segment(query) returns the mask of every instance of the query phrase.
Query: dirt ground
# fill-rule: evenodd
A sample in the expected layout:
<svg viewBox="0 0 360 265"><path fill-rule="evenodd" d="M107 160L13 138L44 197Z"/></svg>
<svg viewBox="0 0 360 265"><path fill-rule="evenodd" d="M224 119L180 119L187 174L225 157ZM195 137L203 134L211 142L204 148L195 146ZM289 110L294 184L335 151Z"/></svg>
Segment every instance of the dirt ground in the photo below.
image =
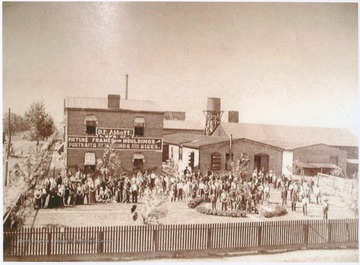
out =
<svg viewBox="0 0 360 265"><path fill-rule="evenodd" d="M264 262L312 262L320 263L347 262L359 262L359 250L355 249L342 249L340 250L304 250L285 252L278 253L260 254L255 253L251 255L247 255L233 256L228 255L221 257L217 256L215 257L195 258L161 259L151 260L151 262L199 262L203 263L208 262L257 262L261 263Z"/></svg>
<svg viewBox="0 0 360 265"><path fill-rule="evenodd" d="M74 206L55 209L41 209L37 211L33 211L29 217L28 215L24 224L28 227L59 226L94 226L139 225L143 224L141 218L133 222L131 211L132 203L114 203L110 202L105 204L83 205ZM249 214L244 218L238 218L214 216L201 214L195 209L190 209L187 205L185 201L167 202L163 205L167 210L167 214L158 221L163 224L183 224L206 223L221 223L279 220L322 219L322 206L317 204L313 201L309 204L307 217L302 214L301 203L298 203L296 212L292 212L290 206L290 201L288 200L287 214L279 217L267 218L262 217L257 214ZM354 218L355 216L353 211L349 209L347 203L339 198L324 196L323 199L328 197L330 206L329 219L339 219ZM280 202L280 190L272 190L269 206L273 207ZM140 216L144 209L144 205L140 197L137 209ZM210 203L205 203L205 207L210 207ZM219 202L216 208L221 209Z"/></svg>

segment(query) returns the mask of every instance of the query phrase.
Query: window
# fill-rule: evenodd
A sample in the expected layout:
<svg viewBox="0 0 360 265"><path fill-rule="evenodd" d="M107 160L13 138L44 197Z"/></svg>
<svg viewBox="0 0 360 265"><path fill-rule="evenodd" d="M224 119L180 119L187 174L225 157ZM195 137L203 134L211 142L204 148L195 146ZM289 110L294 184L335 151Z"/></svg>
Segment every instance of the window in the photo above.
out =
<svg viewBox="0 0 360 265"><path fill-rule="evenodd" d="M134 120L134 137L143 137L144 135L145 121L143 117L136 117Z"/></svg>
<svg viewBox="0 0 360 265"><path fill-rule="evenodd" d="M221 170L221 154L219 153L212 153L211 156L211 170L213 171L217 171Z"/></svg>
<svg viewBox="0 0 360 265"><path fill-rule="evenodd" d="M86 126L86 134L91 135L96 135L96 127L98 123L97 119L95 115L87 115L84 121L84 123Z"/></svg>
<svg viewBox="0 0 360 265"><path fill-rule="evenodd" d="M85 153L85 155L84 168L85 172L94 172L96 167L96 160L95 153Z"/></svg>
<svg viewBox="0 0 360 265"><path fill-rule="evenodd" d="M135 153L133 156L133 170L136 171L141 171L143 170L143 166L145 159L144 155L141 153Z"/></svg>
<svg viewBox="0 0 360 265"><path fill-rule="evenodd" d="M230 164L233 160L233 153L231 153L231 158L229 153L226 153L225 169L226 170L231 170L231 168Z"/></svg>

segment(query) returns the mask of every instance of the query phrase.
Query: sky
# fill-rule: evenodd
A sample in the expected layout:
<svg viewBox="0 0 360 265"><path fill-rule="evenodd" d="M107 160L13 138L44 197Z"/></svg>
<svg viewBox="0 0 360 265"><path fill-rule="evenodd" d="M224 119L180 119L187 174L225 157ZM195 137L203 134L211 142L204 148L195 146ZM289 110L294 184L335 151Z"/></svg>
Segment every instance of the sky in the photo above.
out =
<svg viewBox="0 0 360 265"><path fill-rule="evenodd" d="M39 100L44 102L47 110L57 123L63 119L64 97L105 97L109 94L118 94L125 98L125 75L129 74L129 99L157 100L164 110L185 111L187 119L205 122L204 112L208 97L221 97L222 121L227 121L227 111L239 111L239 122L324 127L349 128L353 133L358 133L359 111L358 76L358 7L356 3L119 3L102 2L80 3L20 3L3 3L3 112L11 108L12 112L22 115L32 103Z"/></svg>

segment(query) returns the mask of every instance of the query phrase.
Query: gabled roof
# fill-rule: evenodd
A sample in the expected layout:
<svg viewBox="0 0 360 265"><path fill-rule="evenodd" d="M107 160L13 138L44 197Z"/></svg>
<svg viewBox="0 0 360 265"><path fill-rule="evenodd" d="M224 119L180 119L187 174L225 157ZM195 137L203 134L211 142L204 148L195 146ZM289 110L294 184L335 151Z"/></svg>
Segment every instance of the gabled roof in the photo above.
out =
<svg viewBox="0 0 360 265"><path fill-rule="evenodd" d="M65 100L65 108L86 109L108 109L108 98L102 98L80 97L66 97ZM152 112L164 112L164 110L159 106L157 102L148 100L128 100L120 99L120 110L124 110Z"/></svg>
<svg viewBox="0 0 360 265"><path fill-rule="evenodd" d="M188 147L197 149L202 146L231 141L228 137L219 137L202 135L190 134L184 134L178 133L176 134L164 135L163 138L164 143L179 145L183 145L184 147Z"/></svg>
<svg viewBox="0 0 360 265"><path fill-rule="evenodd" d="M198 121L184 120L164 120L164 124L163 128L165 129L169 129L188 130L196 130L203 131L205 126Z"/></svg>
<svg viewBox="0 0 360 265"><path fill-rule="evenodd" d="M213 135L229 136L232 134L233 138L243 138L276 146L289 150L295 149L301 147L323 143L330 146L358 146L358 139L346 129L332 128L307 127L295 126L273 125L238 123L230 123L222 122L214 132Z"/></svg>

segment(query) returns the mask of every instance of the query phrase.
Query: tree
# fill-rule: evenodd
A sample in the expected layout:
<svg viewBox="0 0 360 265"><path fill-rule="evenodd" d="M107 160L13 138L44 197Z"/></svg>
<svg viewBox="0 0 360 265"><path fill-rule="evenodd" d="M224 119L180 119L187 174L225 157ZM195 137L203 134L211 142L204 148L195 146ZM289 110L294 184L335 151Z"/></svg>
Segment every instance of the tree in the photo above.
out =
<svg viewBox="0 0 360 265"><path fill-rule="evenodd" d="M241 153L239 159L235 161L230 161L229 164L230 167L232 172L236 175L242 178L244 178L247 176L248 172L248 165L250 161L250 160L247 154L243 153Z"/></svg>
<svg viewBox="0 0 360 265"><path fill-rule="evenodd" d="M42 140L43 140L47 138L54 133L55 129L53 120L50 115L46 112L43 102L34 102L30 107L25 113L25 117L28 122L30 122L31 126L31 130L29 136L31 141L37 141L37 145L41 139Z"/></svg>
<svg viewBox="0 0 360 265"><path fill-rule="evenodd" d="M157 194L155 190L152 191L148 190L146 191L143 197L143 202L144 206L141 211L142 218L143 220L143 224L149 225L153 225L160 224L159 220L167 215L168 211L164 204L168 200L168 196L164 194Z"/></svg>
<svg viewBox="0 0 360 265"><path fill-rule="evenodd" d="M107 175L112 175L112 176L116 175L121 174L122 169L121 166L121 162L119 158L115 152L115 144L114 140L108 145L107 145L104 151L103 158L97 160L97 166L96 164L97 170L99 170L104 176Z"/></svg>
<svg viewBox="0 0 360 265"><path fill-rule="evenodd" d="M11 113L10 116L10 123L11 133L27 131L28 130L30 130L31 126L29 122L23 117L14 113ZM3 113L3 131L7 133L8 131L8 113Z"/></svg>

